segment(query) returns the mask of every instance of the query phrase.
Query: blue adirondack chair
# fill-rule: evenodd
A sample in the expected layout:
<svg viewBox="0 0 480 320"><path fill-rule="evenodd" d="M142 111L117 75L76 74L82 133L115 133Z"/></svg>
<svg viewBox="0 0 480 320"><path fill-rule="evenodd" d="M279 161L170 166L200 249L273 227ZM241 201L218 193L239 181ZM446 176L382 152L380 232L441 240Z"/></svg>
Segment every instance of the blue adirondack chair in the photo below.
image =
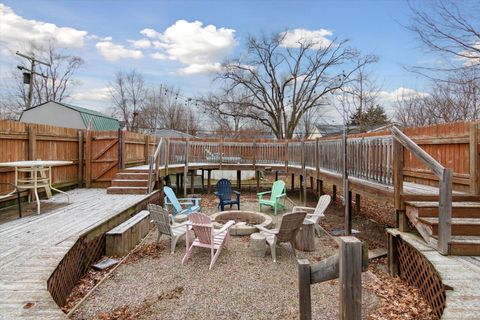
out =
<svg viewBox="0 0 480 320"><path fill-rule="evenodd" d="M217 182L216 187L216 192L213 193L217 196L218 196L220 202L218 206L221 207L221 211L224 211L224 206L226 205L230 205L230 209L234 203L235 204L237 205L238 209L240 209L240 192L232 190L231 183L228 179L221 179ZM232 199L232 193L235 193L236 197L236 199Z"/></svg>
<svg viewBox="0 0 480 320"><path fill-rule="evenodd" d="M201 198L177 198L173 190L169 187L165 186L163 189L165 196L164 206L165 210L168 210L168 205L172 205L173 209L173 216L182 214L187 215L195 212L199 212L201 208L200 204Z"/></svg>

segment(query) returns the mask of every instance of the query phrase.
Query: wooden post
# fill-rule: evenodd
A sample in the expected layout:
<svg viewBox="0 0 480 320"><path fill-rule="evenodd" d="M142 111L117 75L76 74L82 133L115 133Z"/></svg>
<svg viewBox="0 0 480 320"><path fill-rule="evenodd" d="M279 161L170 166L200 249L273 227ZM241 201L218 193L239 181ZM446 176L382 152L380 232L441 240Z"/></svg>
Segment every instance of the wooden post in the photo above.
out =
<svg viewBox="0 0 480 320"><path fill-rule="evenodd" d="M446 168L443 172L442 179L440 179L440 187L439 191L440 195L439 204L439 208L438 243L438 251L443 255L448 255L450 250L449 249L449 242L451 241L452 217L452 175L453 177L452 169Z"/></svg>
<svg viewBox="0 0 480 320"><path fill-rule="evenodd" d="M204 191L204 170L202 167L201 172L201 183L202 187L201 188L203 194Z"/></svg>
<svg viewBox="0 0 480 320"><path fill-rule="evenodd" d="M479 163L480 165L479 158L479 150L478 145L479 141L478 136L478 123L479 122L475 121L470 124L469 140L470 158L470 193L477 195L480 194Z"/></svg>
<svg viewBox="0 0 480 320"><path fill-rule="evenodd" d="M403 147L400 142L393 138L393 172L394 194L394 204L396 212L397 219L396 223L396 227L402 232L408 231L408 218L406 217L405 210L404 202L402 201L403 183L403 162L404 152Z"/></svg>
<svg viewBox="0 0 480 320"><path fill-rule="evenodd" d="M278 171L275 171L275 181L278 181Z"/></svg>
<svg viewBox="0 0 480 320"><path fill-rule="evenodd" d="M191 182L191 194L194 194L194 182L195 174L195 170L191 170L190 173L191 171L191 176L190 174L191 179L190 184Z"/></svg>
<svg viewBox="0 0 480 320"><path fill-rule="evenodd" d="M211 171L213 170L209 169L207 171L207 193L210 194L211 192Z"/></svg>
<svg viewBox="0 0 480 320"><path fill-rule="evenodd" d="M144 159L145 159L144 163L147 164L149 163L149 146L150 140L150 138L147 134L144 138Z"/></svg>
<svg viewBox="0 0 480 320"><path fill-rule="evenodd" d="M345 235L349 236L350 235L352 234L352 193L351 191L347 189L347 191L343 193L345 194L345 200L344 198L345 204ZM349 181L347 180L346 188L347 187L348 189L349 185Z"/></svg>
<svg viewBox="0 0 480 320"><path fill-rule="evenodd" d="M295 175L293 172L291 175L291 189L292 193L294 190L294 186L295 182L294 183L295 179Z"/></svg>
<svg viewBox="0 0 480 320"><path fill-rule="evenodd" d="M387 249L387 260L388 270L390 275L395 276L399 274L398 255L398 253L396 241L396 237L388 232L387 233L388 238Z"/></svg>
<svg viewBox="0 0 480 320"><path fill-rule="evenodd" d="M323 180L319 180L319 194L320 196L324 194Z"/></svg>
<svg viewBox="0 0 480 320"><path fill-rule="evenodd" d="M237 170L237 188L240 192L241 188L241 170Z"/></svg>
<svg viewBox="0 0 480 320"><path fill-rule="evenodd" d="M260 171L256 170L256 187L257 193L260 192Z"/></svg>
<svg viewBox="0 0 480 320"><path fill-rule="evenodd" d="M85 151L85 172L86 184L86 188L90 188L91 184L92 170L92 132L91 130L87 130L86 136Z"/></svg>
<svg viewBox="0 0 480 320"><path fill-rule="evenodd" d="M303 186L304 184L303 182L304 178L303 180L303 175L299 175L299 181L300 187L299 189L300 201L303 201ZM304 206L306 205L304 204L303 204Z"/></svg>
<svg viewBox="0 0 480 320"><path fill-rule="evenodd" d="M361 198L360 194L356 193L355 196L355 211L358 215L360 213L361 207Z"/></svg>
<svg viewBox="0 0 480 320"><path fill-rule="evenodd" d="M84 154L84 135L82 130L79 130L78 133L78 187L81 188L83 187L83 174Z"/></svg>
<svg viewBox="0 0 480 320"><path fill-rule="evenodd" d="M254 140L253 143L253 168L255 172L256 170L256 140Z"/></svg>
<svg viewBox="0 0 480 320"><path fill-rule="evenodd" d="M125 132L121 130L119 130L119 141L120 151L119 155L120 157L119 161L120 167L121 169L125 169L127 158L127 154L125 138Z"/></svg>
<svg viewBox="0 0 480 320"><path fill-rule="evenodd" d="M340 304L340 319L349 320L361 320L362 287L361 286L362 260L362 244L356 237L341 237L339 251L340 249L339 272Z"/></svg>
<svg viewBox="0 0 480 320"><path fill-rule="evenodd" d="M307 196L307 181L306 162L306 149L305 140L302 140L302 173L304 182L302 190L303 194L303 205L306 206Z"/></svg>
<svg viewBox="0 0 480 320"><path fill-rule="evenodd" d="M188 196L187 195L187 186L186 182L188 173L188 168L189 162L188 164L189 150L189 140L187 137L185 144L185 157L184 174L182 183L183 185L184 197Z"/></svg>
<svg viewBox="0 0 480 320"><path fill-rule="evenodd" d="M315 162L316 178L319 179L320 173L320 168L319 145L319 138L316 138L315 141Z"/></svg>
<svg viewBox="0 0 480 320"><path fill-rule="evenodd" d="M288 172L289 155L288 144L288 140L285 140L285 161L284 159L285 163L285 171ZM292 189L293 191L293 188Z"/></svg>
<svg viewBox="0 0 480 320"><path fill-rule="evenodd" d="M298 268L299 290L299 302L300 320L311 320L311 287L310 289L311 281L311 268L308 259L298 259Z"/></svg>
<svg viewBox="0 0 480 320"><path fill-rule="evenodd" d="M32 125L29 125L28 128L28 160L37 160L37 152L36 143L37 141L36 136L36 132Z"/></svg>
<svg viewBox="0 0 480 320"><path fill-rule="evenodd" d="M176 185L176 193L179 193L180 191L180 180L179 173L174 174L176 175L176 181L175 179Z"/></svg>
<svg viewBox="0 0 480 320"><path fill-rule="evenodd" d="M332 200L335 201L336 201L337 195L337 187L338 186L334 185L332 187Z"/></svg>

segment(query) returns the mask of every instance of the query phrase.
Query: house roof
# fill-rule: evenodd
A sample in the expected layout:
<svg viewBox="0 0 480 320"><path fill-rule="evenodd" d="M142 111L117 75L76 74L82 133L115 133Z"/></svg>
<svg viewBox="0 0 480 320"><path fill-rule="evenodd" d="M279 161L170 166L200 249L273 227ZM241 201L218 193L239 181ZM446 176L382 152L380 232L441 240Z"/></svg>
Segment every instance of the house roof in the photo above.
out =
<svg viewBox="0 0 480 320"><path fill-rule="evenodd" d="M172 138L186 138L186 137L190 138L194 138L194 136L189 134L172 129L158 129L155 133L155 135L159 137Z"/></svg>
<svg viewBox="0 0 480 320"><path fill-rule="evenodd" d="M102 113L89 109L69 104L62 102L50 101L33 107L31 108L35 108L45 104L51 102L58 104L65 107L76 111L80 113L83 123L87 129L91 120L92 123L92 130L103 131L111 131L120 129L119 121L112 117L107 116Z"/></svg>

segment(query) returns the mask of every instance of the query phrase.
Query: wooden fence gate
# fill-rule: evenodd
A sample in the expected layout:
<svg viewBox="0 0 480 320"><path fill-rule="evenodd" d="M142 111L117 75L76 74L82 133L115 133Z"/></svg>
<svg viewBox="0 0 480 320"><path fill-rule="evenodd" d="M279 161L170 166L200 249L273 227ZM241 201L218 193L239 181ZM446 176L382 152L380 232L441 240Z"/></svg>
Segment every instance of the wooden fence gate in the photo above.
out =
<svg viewBox="0 0 480 320"><path fill-rule="evenodd" d="M118 171L121 157L121 148L118 147L121 145L121 132L113 131L87 131L86 135L85 150L85 159L86 166L85 170L86 186L89 187L108 187Z"/></svg>

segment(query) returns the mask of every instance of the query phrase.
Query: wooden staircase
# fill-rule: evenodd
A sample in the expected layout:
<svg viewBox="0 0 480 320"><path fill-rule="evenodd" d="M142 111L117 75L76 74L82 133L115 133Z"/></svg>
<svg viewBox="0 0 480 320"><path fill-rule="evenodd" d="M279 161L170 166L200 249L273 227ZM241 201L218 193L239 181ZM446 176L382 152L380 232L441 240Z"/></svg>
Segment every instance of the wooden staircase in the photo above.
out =
<svg viewBox="0 0 480 320"><path fill-rule="evenodd" d="M111 187L107 188L107 194L146 194L148 187L148 171L140 169L124 169L117 173L115 178L112 180Z"/></svg>
<svg viewBox="0 0 480 320"><path fill-rule="evenodd" d="M449 243L449 252L453 255L459 255L480 256L480 202L452 202L452 237ZM439 223L438 218L439 206L438 202L414 201L406 201L406 214L410 220L427 243L435 248L437 247Z"/></svg>

